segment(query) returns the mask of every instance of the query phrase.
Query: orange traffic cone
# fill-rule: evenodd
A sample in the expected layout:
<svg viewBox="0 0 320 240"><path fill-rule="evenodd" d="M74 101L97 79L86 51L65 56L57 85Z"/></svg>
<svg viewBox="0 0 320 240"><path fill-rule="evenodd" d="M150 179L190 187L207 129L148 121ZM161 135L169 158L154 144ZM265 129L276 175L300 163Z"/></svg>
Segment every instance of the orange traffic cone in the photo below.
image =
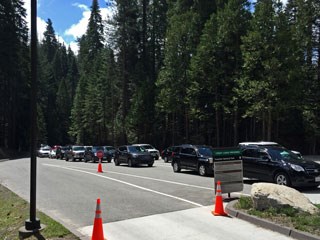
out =
<svg viewBox="0 0 320 240"><path fill-rule="evenodd" d="M224 210L223 205L222 193L221 188L221 183L219 180L217 183L216 195L215 206L215 210L213 211L212 212L213 215L218 216L227 216L227 215Z"/></svg>
<svg viewBox="0 0 320 240"><path fill-rule="evenodd" d="M97 172L99 173L103 173L101 161L101 159L99 159L98 168Z"/></svg>
<svg viewBox="0 0 320 240"><path fill-rule="evenodd" d="M97 201L96 212L94 222L93 231L91 240L104 240L103 228L102 221L101 213L100 202L100 198L98 198Z"/></svg>

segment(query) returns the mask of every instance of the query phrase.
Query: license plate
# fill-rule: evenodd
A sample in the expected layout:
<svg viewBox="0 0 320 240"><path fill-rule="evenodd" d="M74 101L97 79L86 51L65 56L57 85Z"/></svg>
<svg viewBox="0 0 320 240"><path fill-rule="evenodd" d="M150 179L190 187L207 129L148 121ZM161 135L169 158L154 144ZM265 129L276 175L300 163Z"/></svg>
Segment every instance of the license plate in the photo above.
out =
<svg viewBox="0 0 320 240"><path fill-rule="evenodd" d="M316 177L315 178L315 182L320 182L320 176Z"/></svg>

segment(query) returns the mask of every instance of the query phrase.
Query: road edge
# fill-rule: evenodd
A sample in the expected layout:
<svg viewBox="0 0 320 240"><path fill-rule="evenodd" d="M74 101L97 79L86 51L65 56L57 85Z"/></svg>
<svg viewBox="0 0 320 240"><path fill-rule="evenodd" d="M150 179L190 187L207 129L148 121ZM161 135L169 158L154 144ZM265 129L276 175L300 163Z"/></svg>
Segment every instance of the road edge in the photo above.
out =
<svg viewBox="0 0 320 240"><path fill-rule="evenodd" d="M240 219L251 223L266 229L268 229L279 233L299 240L320 240L320 237L304 232L284 226L282 226L264 219L259 218L248 214L238 209L235 209L234 206L238 201L239 200L233 200L226 205L226 211L231 217L235 217Z"/></svg>

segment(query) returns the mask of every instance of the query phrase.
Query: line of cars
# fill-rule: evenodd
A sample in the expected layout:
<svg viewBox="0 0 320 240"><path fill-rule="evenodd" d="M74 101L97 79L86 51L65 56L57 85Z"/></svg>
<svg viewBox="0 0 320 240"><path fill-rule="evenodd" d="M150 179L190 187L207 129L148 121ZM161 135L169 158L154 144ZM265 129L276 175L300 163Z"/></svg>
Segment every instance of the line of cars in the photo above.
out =
<svg viewBox="0 0 320 240"><path fill-rule="evenodd" d="M150 167L154 165L154 160L158 160L160 157L160 152L150 144L133 144L131 145L126 145L120 146L116 148L112 146L80 146L76 145L72 146L56 146L52 148L46 145L46 154L43 153L44 147L40 148L38 152L38 157L45 157L69 160L73 161L77 160L87 162L96 162L99 160L97 154L99 151L103 151L103 158L100 160L110 162L113 158L116 166L125 163L131 167L137 165L146 164Z"/></svg>
<svg viewBox="0 0 320 240"><path fill-rule="evenodd" d="M243 165L243 176L247 178L260 180L288 186L299 187L318 187L320 184L320 164L316 162L305 160L299 152L289 150L277 143L273 142L262 142L240 142L237 148L232 149L233 154L229 155L226 159L242 159ZM179 172L183 169L193 170L198 172L202 176L209 175L214 173L214 163L217 159L215 155L215 149L210 146L186 144L173 146L164 149L161 153L162 159L166 162L171 162L172 167L174 172Z"/></svg>

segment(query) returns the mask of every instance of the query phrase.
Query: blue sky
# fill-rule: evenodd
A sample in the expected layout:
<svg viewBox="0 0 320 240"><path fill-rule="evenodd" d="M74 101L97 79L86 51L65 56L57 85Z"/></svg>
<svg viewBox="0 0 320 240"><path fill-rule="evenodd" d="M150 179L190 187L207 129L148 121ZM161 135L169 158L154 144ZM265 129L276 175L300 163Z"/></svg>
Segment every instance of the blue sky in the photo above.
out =
<svg viewBox="0 0 320 240"><path fill-rule="evenodd" d="M37 23L38 37L41 42L43 32L45 31L47 18L50 18L53 24L54 29L57 36L60 42L64 42L66 45L70 45L73 50L77 51L76 39L85 33L87 27L88 19L90 15L90 8L93 0L37 0L37 16L38 14ZM112 14L111 9L107 6L110 0L98 0L101 12L102 18L105 19L110 18ZM22 0L24 1L28 16L26 20L30 23L30 5L31 0Z"/></svg>

